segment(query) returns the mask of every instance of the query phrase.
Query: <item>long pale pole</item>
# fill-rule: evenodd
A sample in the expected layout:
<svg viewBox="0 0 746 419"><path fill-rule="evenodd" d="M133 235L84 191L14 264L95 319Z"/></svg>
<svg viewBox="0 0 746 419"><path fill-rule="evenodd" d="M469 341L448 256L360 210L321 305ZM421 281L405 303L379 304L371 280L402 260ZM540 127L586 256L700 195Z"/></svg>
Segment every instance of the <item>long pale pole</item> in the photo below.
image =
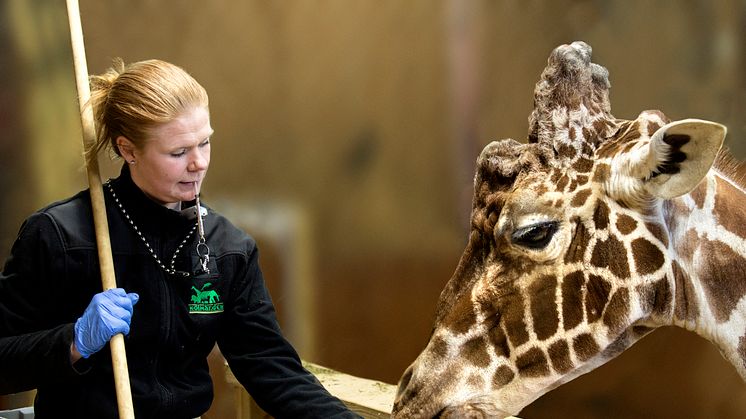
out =
<svg viewBox="0 0 746 419"><path fill-rule="evenodd" d="M81 118L84 151L86 156L86 164L97 244L102 285L104 290L116 288L116 281L104 198L97 157L94 153L86 153L95 144L95 128L92 108L86 105L90 97L90 89L78 0L67 0L67 10L69 22L75 74ZM119 413L119 417L123 419L134 419L134 412L123 335L118 333L111 339L110 344L112 363Z"/></svg>

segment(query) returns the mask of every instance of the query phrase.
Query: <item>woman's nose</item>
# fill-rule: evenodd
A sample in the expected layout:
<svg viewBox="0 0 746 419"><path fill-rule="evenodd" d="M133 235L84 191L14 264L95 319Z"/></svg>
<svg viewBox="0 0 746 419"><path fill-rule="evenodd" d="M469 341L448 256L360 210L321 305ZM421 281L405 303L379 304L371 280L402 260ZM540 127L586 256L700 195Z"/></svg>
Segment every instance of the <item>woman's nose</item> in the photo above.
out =
<svg viewBox="0 0 746 419"><path fill-rule="evenodd" d="M209 162L209 155L201 151L197 150L192 157L190 162L189 169L193 171L198 171L207 169Z"/></svg>

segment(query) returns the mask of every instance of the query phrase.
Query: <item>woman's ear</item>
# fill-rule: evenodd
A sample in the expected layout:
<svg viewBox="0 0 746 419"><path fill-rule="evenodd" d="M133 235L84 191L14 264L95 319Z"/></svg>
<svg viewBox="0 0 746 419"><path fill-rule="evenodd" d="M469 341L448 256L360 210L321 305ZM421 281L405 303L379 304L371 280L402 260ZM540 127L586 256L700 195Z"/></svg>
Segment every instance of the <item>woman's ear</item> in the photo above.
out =
<svg viewBox="0 0 746 419"><path fill-rule="evenodd" d="M116 145L120 154L124 160L131 164L135 161L135 157L134 153L135 149L135 145L132 141L127 138L123 136L118 136L116 140Z"/></svg>

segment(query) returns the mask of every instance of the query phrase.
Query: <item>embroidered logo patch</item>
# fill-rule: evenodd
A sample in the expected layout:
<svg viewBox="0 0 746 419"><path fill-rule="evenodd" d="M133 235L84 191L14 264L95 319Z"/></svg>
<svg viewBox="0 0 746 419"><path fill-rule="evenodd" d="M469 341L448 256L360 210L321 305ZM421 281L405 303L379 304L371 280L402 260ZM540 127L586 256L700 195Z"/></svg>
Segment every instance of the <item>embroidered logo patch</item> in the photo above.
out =
<svg viewBox="0 0 746 419"><path fill-rule="evenodd" d="M224 306L217 292L213 289L211 289L213 283L207 282L199 289L194 286L190 287L193 293L191 297L191 302L189 305L189 314L210 314L224 312L223 306Z"/></svg>

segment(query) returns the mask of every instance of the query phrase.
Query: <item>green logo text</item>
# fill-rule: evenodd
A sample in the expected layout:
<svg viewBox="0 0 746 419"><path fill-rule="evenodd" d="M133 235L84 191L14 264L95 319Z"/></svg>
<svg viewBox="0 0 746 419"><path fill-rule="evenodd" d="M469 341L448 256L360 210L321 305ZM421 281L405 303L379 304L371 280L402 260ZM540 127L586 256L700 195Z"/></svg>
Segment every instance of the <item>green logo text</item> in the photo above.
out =
<svg viewBox="0 0 746 419"><path fill-rule="evenodd" d="M189 314L207 314L223 312L223 304L217 292L213 289L208 289L213 285L209 282L206 282L199 290L194 286L190 287L193 293L191 297L191 302L189 305Z"/></svg>

